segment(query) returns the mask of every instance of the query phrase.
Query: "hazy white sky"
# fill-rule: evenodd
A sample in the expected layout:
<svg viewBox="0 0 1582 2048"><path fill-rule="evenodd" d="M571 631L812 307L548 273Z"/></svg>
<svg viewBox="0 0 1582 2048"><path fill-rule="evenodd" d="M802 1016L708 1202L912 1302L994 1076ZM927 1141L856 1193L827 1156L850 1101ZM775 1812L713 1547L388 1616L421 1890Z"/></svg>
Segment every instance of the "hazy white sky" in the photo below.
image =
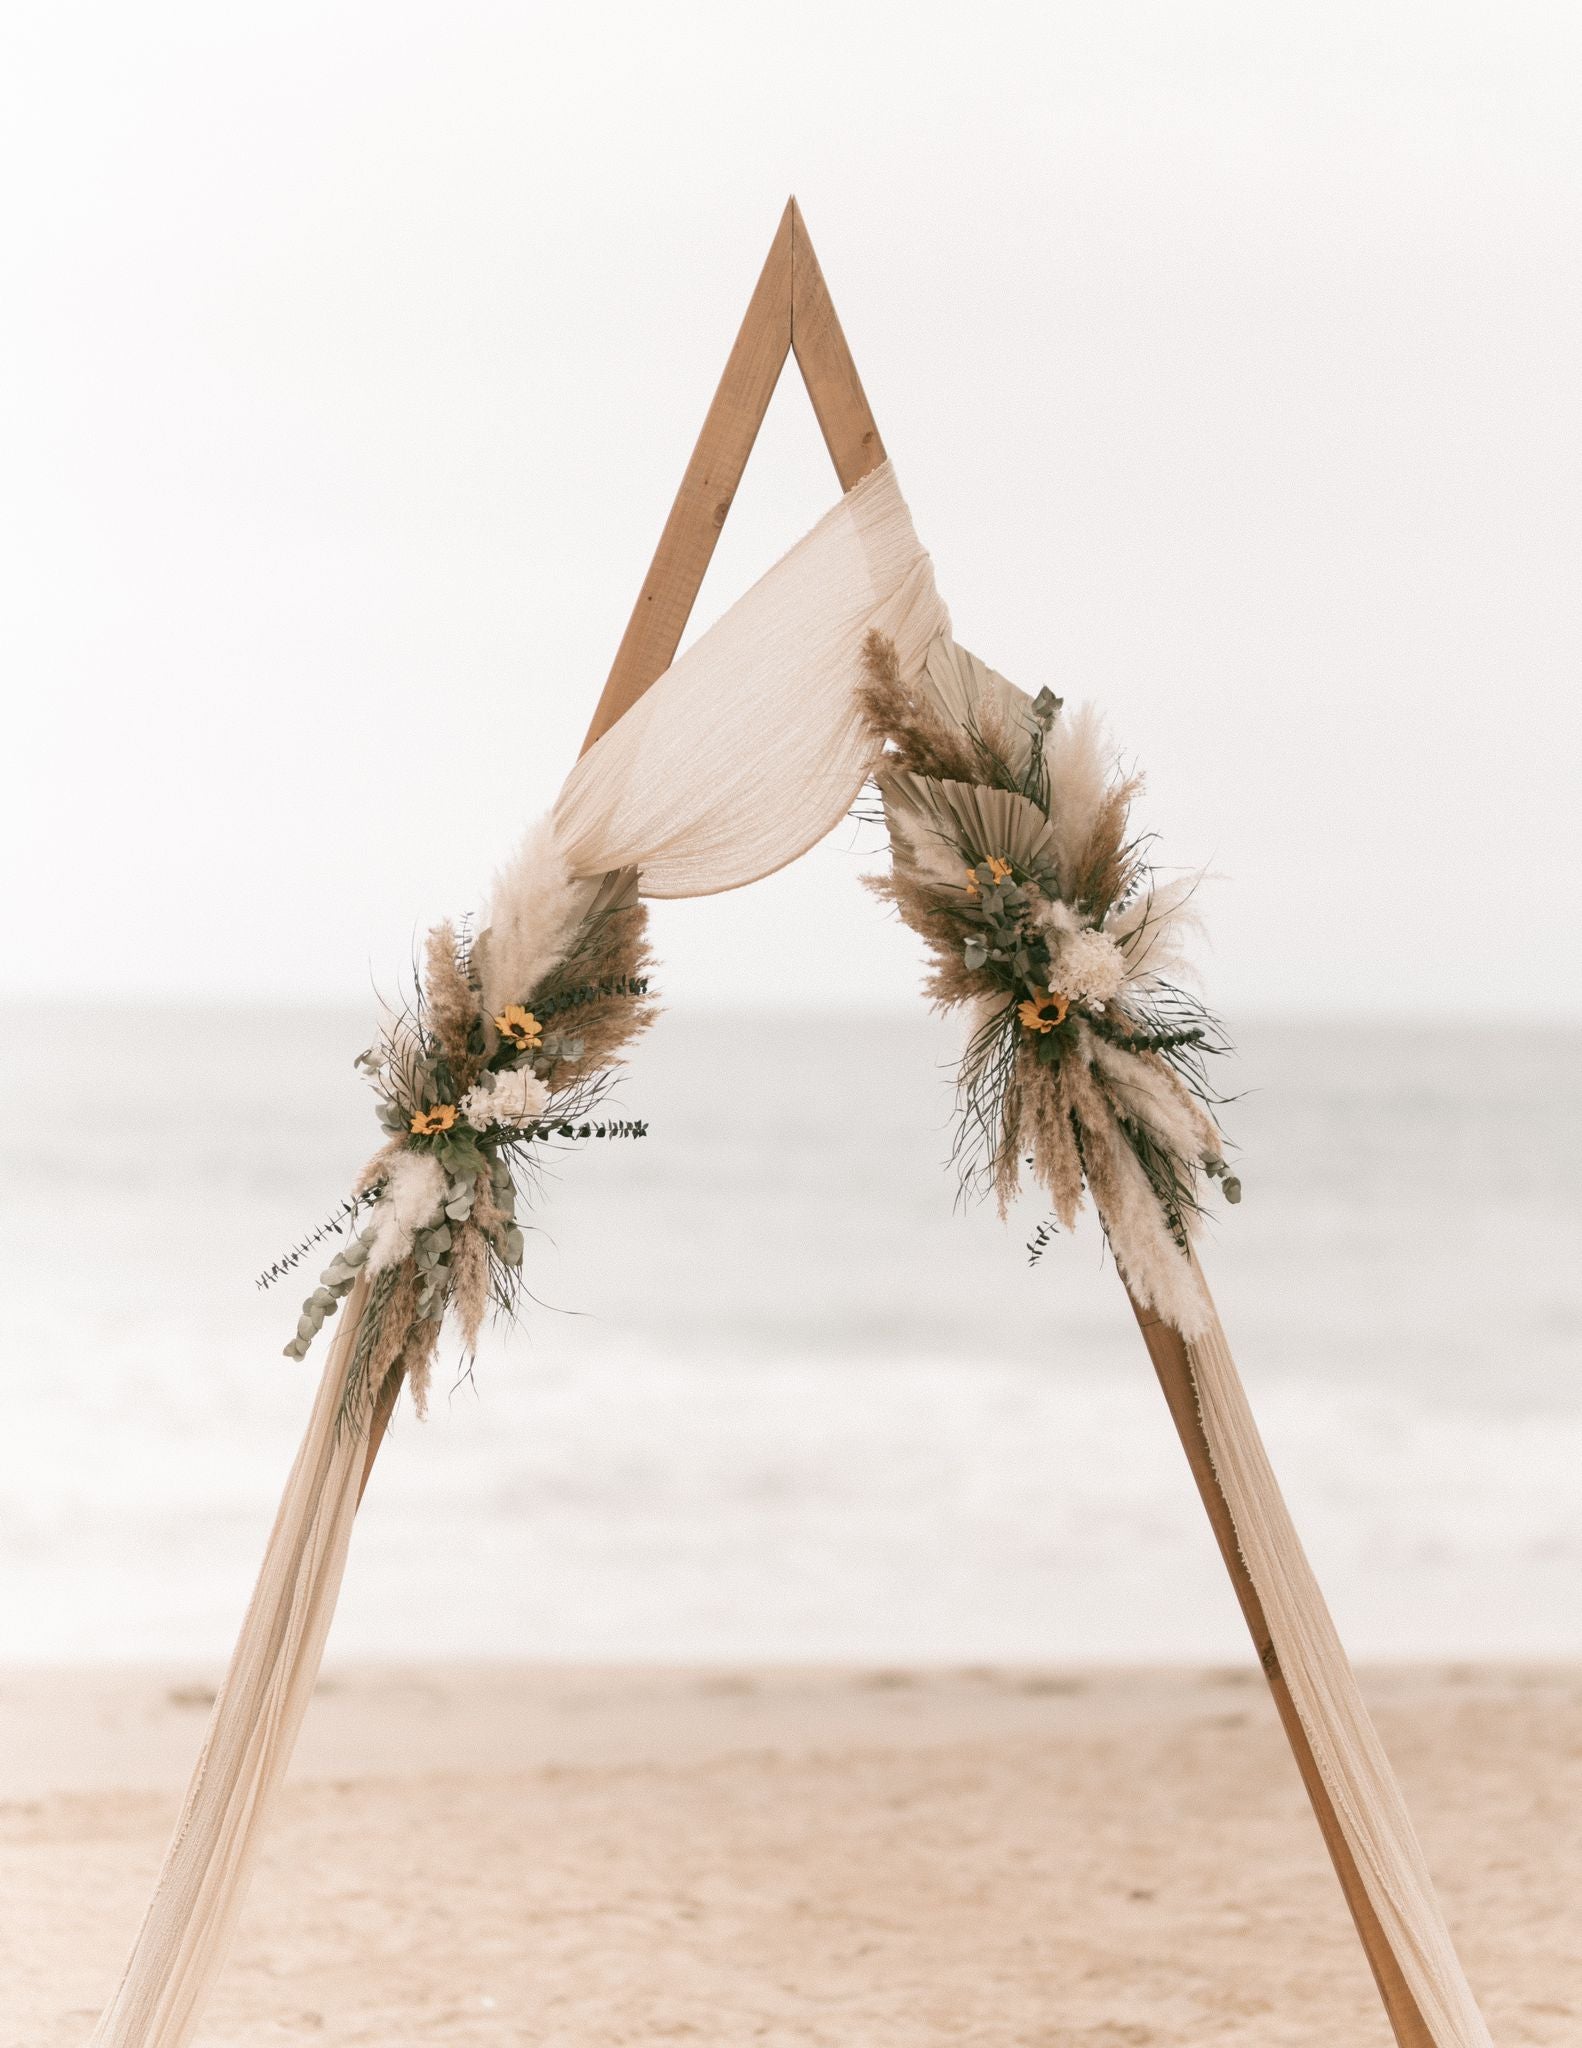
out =
<svg viewBox="0 0 1582 2048"><path fill-rule="evenodd" d="M11 993L355 999L399 968L426 919L465 907L568 768L785 196L796 190L961 639L1025 685L1102 701L1127 752L1146 765L1165 859L1216 868L1207 986L1222 1008L1575 1012L1582 502L1582 14L1572 5L854 5L57 5L7 11L1 55L0 652L7 681L3 984ZM840 843L745 895L659 910L673 1000L905 1000L917 979L913 941L881 922ZM820 512L836 490L798 383L778 397L699 609L705 623Z"/></svg>

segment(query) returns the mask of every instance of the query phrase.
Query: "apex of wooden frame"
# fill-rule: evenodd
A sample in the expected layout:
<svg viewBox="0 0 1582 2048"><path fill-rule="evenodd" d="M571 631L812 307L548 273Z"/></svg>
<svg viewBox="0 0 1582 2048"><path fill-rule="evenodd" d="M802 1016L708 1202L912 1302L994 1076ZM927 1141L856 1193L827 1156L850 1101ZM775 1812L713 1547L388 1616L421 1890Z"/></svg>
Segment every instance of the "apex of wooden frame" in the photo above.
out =
<svg viewBox="0 0 1582 2048"><path fill-rule="evenodd" d="M583 744L583 752L670 666L788 354L794 354L843 491L848 490L885 460L885 450L796 200L789 198Z"/></svg>

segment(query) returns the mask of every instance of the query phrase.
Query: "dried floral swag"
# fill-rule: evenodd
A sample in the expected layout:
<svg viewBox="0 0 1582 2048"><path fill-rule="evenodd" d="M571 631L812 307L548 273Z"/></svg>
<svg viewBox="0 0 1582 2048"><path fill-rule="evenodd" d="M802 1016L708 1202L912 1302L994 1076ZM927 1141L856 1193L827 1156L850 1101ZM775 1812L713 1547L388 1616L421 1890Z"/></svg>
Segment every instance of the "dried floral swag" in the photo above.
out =
<svg viewBox="0 0 1582 2048"><path fill-rule="evenodd" d="M406 1381L421 1413L441 1327L449 1312L470 1355L491 1302L509 1316L520 1296L524 1241L517 1205L536 1183L546 1147L560 1141L645 1136L644 1123L596 1116L624 1048L657 1014L648 994L646 917L632 870L594 884L574 882L559 855L547 820L530 832L515 863L497 880L488 927L473 939L447 921L429 931L419 984L410 1005L386 1017L380 1040L356 1061L378 1094L378 1119L390 1136L359 1175L352 1199L328 1229L358 1219L306 1301L286 1355L298 1359L361 1279L368 1282L342 1396L341 1416L364 1416Z"/></svg>
<svg viewBox="0 0 1582 2048"><path fill-rule="evenodd" d="M946 637L934 640L916 677L903 677L892 642L875 632L866 640L858 706L874 741L891 872L869 880L931 948L928 991L941 1007L966 1007L972 1026L960 1067L956 1159L966 1186L993 1188L1003 1212L1029 1168L1055 1209L1029 1247L1036 1258L1057 1223L1069 1228L1087 1189L1134 1297L1192 1336L1208 1315L1190 1248L1207 1178L1234 1203L1241 1189L1226 1163L1205 1061L1226 1046L1216 1021L1175 981L1196 878L1161 881L1128 821L1140 780L1118 772L1093 713L1068 714L1048 691L1032 699ZM509 1315L519 1299L524 1242L517 1209L554 1141L644 1136L644 1124L596 1116L624 1049L651 1022L645 913L633 869L592 882L573 879L547 819L533 829L497 883L478 937L445 922L429 933L416 994L357 1063L376 1088L386 1140L327 1229L345 1235L302 1311L287 1354L300 1359L339 1304L363 1285L341 1414L363 1416L406 1380L421 1411L442 1323L450 1315L469 1354L491 1302ZM273 1280L307 1251L304 1245L269 1271Z"/></svg>
<svg viewBox="0 0 1582 2048"><path fill-rule="evenodd" d="M943 636L932 643L919 676L902 677L893 644L875 632L865 642L860 707L881 753L875 777L890 841L891 871L868 882L930 946L927 991L942 1008L964 1007L972 1023L958 1073L957 1163L967 1186L993 1188L1003 1213L1028 1167L1065 1228L1073 1224L1086 1185L1132 1295L1190 1336L1204 1328L1208 1310L1190 1250L1206 1179L1217 1179L1232 1203L1241 1187L1226 1163L1204 1061L1227 1046L1216 1020L1176 982L1197 877L1160 880L1128 822L1141 780L1119 772L1092 711L1069 714L1049 691L1030 697ZM1047 1223L1029 1248L1035 1259L1051 1233Z"/></svg>

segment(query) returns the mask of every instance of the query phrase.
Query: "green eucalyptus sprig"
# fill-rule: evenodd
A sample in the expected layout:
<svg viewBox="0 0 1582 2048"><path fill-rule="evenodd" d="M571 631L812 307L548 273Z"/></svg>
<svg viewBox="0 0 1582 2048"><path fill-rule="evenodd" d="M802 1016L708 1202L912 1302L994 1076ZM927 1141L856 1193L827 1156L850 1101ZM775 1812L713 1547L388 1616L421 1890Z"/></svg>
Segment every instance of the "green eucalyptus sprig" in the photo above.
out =
<svg viewBox="0 0 1582 2048"><path fill-rule="evenodd" d="M284 1355L297 1360L303 1359L327 1320L335 1314L342 1300L351 1292L372 1248L372 1232L367 1232L353 1237L339 1249L321 1275L318 1286L304 1303L292 1341L285 1348Z"/></svg>

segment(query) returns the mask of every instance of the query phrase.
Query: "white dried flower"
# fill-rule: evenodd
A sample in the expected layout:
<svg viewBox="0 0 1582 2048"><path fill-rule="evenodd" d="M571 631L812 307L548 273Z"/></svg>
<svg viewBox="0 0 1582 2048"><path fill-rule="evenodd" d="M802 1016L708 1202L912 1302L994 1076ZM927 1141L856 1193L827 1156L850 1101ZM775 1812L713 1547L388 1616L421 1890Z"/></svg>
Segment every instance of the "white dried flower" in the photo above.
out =
<svg viewBox="0 0 1582 2048"><path fill-rule="evenodd" d="M1050 990L1098 1008L1118 994L1126 978L1126 960L1120 949L1106 933L1090 928L1066 934L1051 967Z"/></svg>
<svg viewBox="0 0 1582 2048"><path fill-rule="evenodd" d="M448 1186L448 1177L434 1154L403 1150L391 1157L383 1186L373 1207L367 1268L371 1276L400 1261L411 1249L417 1232L432 1225L442 1213Z"/></svg>
<svg viewBox="0 0 1582 2048"><path fill-rule="evenodd" d="M1073 933L1080 928L1076 915L1064 901L1058 898L1051 898L1044 901L1036 910L1036 922L1043 930L1052 954L1058 949L1061 935Z"/></svg>
<svg viewBox="0 0 1582 2048"><path fill-rule="evenodd" d="M540 1115L548 1103L548 1090L544 1083L525 1068L483 1076L463 1099L460 1106L463 1115L472 1128L482 1131L494 1125L517 1126Z"/></svg>

